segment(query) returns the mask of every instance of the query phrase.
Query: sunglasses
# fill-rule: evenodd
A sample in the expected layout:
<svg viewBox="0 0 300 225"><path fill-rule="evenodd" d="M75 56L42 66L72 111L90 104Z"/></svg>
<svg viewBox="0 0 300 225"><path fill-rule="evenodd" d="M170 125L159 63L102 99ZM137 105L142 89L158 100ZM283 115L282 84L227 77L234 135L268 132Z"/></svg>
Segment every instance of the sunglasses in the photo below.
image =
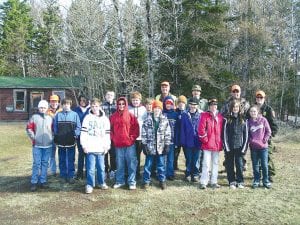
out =
<svg viewBox="0 0 300 225"><path fill-rule="evenodd" d="M239 93L239 91L237 90L233 90L232 93Z"/></svg>

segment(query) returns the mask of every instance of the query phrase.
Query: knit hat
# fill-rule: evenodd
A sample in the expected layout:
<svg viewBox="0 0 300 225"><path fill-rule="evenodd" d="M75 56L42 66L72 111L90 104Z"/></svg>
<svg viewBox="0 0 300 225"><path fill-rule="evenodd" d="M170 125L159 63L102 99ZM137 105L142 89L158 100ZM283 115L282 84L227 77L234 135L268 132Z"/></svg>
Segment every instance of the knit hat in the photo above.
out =
<svg viewBox="0 0 300 225"><path fill-rule="evenodd" d="M157 107L158 107L162 110L163 109L163 105L161 101L158 100L154 100L152 103L152 107L153 109Z"/></svg>
<svg viewBox="0 0 300 225"><path fill-rule="evenodd" d="M256 95L256 97L260 96L264 98L266 95L264 91L260 90L256 91L255 97Z"/></svg>
<svg viewBox="0 0 300 225"><path fill-rule="evenodd" d="M187 104L187 99L184 95L180 95L177 100L178 103L183 102L181 103Z"/></svg>
<svg viewBox="0 0 300 225"><path fill-rule="evenodd" d="M41 100L38 105L38 108L48 108L48 102L45 100Z"/></svg>
<svg viewBox="0 0 300 225"><path fill-rule="evenodd" d="M202 91L201 86L199 85L193 85L192 90L193 91Z"/></svg>

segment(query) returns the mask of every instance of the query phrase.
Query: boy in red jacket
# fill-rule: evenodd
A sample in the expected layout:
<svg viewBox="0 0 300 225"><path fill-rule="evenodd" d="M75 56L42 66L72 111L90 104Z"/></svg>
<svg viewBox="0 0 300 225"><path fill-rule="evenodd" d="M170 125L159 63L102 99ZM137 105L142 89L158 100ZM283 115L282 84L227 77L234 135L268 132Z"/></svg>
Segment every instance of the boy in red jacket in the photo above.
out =
<svg viewBox="0 0 300 225"><path fill-rule="evenodd" d="M136 190L136 175L137 159L135 146L135 142L139 134L139 125L136 117L128 111L128 105L127 101L125 97L120 97L117 101L117 111L110 117L111 127L111 139L116 149L116 159L117 165L116 178L116 182L113 188L119 188L125 185L125 164L127 165L128 171L128 176L127 181L130 190Z"/></svg>
<svg viewBox="0 0 300 225"><path fill-rule="evenodd" d="M218 112L217 107L217 103L218 105L217 99L213 98L209 100L209 109L207 112L203 112L199 123L198 132L202 145L201 147L203 151L203 165L202 172L200 180L200 188L205 190L209 180L209 168L211 164L211 177L210 181L212 188L217 188L221 187L217 184L218 170L219 153L222 149L222 138L223 116Z"/></svg>

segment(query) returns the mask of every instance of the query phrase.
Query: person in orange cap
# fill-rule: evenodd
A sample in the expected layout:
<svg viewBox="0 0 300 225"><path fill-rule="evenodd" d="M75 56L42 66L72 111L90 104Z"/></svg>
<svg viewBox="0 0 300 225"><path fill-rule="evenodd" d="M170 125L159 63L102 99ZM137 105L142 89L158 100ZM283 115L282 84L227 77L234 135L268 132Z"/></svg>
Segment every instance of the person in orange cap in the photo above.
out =
<svg viewBox="0 0 300 225"><path fill-rule="evenodd" d="M261 115L266 118L270 126L271 130L271 136L268 142L269 145L268 150L268 173L269 181L273 183L273 177L276 175L274 161L272 160L273 156L273 148L275 148L272 142L271 138L276 136L275 135L277 134L278 130L278 126L275 120L275 113L271 106L269 105L265 102L266 96L265 92L261 90L257 90L255 94L255 105L257 105L260 110Z"/></svg>

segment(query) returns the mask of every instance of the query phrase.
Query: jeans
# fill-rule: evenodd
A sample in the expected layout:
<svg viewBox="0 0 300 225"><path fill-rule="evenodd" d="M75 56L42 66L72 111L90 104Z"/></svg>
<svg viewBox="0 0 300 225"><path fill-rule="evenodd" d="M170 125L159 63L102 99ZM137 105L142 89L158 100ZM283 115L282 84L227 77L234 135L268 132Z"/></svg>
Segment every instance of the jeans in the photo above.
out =
<svg viewBox="0 0 300 225"><path fill-rule="evenodd" d="M116 159L117 163L116 178L116 183L119 184L125 184L125 168L127 165L128 175L127 181L128 185L135 185L136 183L136 172L137 162L135 144L132 145L128 147L116 148Z"/></svg>
<svg viewBox="0 0 300 225"><path fill-rule="evenodd" d="M105 155L103 154L92 153L88 153L86 157L87 176L87 185L90 185L91 187L95 187L95 167L97 170L97 182L99 185L103 185L105 182L105 166L104 161Z"/></svg>
<svg viewBox="0 0 300 225"><path fill-rule="evenodd" d="M50 171L52 174L56 174L56 145L53 143L51 150L50 158L50 162L49 167Z"/></svg>
<svg viewBox="0 0 300 225"><path fill-rule="evenodd" d="M191 176L194 177L198 177L200 173L199 171L200 167L200 149L194 148L185 148L186 166L185 176L187 177Z"/></svg>
<svg viewBox="0 0 300 225"><path fill-rule="evenodd" d="M37 184L38 182L42 183L46 183L47 181L47 174L49 159L51 154L52 148L52 147L47 148L43 148L33 147L32 152L33 159L32 172L31 183L33 184Z"/></svg>
<svg viewBox="0 0 300 225"><path fill-rule="evenodd" d="M71 146L73 147L58 147L59 165L60 172L60 176L63 178L74 178L75 170L75 165L74 167L75 161L75 146Z"/></svg>
<svg viewBox="0 0 300 225"><path fill-rule="evenodd" d="M78 138L77 141L78 157L78 161L77 176L83 177L83 169L86 162L86 153L84 153L82 146L80 143L80 138Z"/></svg>
<svg viewBox="0 0 300 225"><path fill-rule="evenodd" d="M244 183L243 170L243 165L244 167L243 160L243 156L241 153L240 149L232 149L228 152L225 152L226 158L226 165L227 177L229 184L233 182L242 183ZM236 174L234 170L234 169L234 165L236 168Z"/></svg>
<svg viewBox="0 0 300 225"><path fill-rule="evenodd" d="M218 172L218 171L219 151L215 151L203 150L203 163L202 172L200 180L201 185L202 184L207 185L209 180L209 170L211 166L211 176L210 183L213 184L217 184Z"/></svg>
<svg viewBox="0 0 300 225"><path fill-rule="evenodd" d="M263 178L263 184L267 184L269 183L268 174L268 149L266 148L267 149L262 149L256 150L258 149L252 150L251 151L251 156L253 171L254 180L253 183L255 183L259 184L260 182L260 175L259 166L261 165L262 172Z"/></svg>
<svg viewBox="0 0 300 225"><path fill-rule="evenodd" d="M165 155L147 155L145 161L143 179L144 183L150 183L151 181L151 175L152 165L155 160L156 162L157 176L159 181L164 182L166 178L165 173Z"/></svg>
<svg viewBox="0 0 300 225"><path fill-rule="evenodd" d="M166 176L167 178L172 177L174 177L174 154L175 148L174 144L171 144L169 147L169 151L166 158Z"/></svg>

